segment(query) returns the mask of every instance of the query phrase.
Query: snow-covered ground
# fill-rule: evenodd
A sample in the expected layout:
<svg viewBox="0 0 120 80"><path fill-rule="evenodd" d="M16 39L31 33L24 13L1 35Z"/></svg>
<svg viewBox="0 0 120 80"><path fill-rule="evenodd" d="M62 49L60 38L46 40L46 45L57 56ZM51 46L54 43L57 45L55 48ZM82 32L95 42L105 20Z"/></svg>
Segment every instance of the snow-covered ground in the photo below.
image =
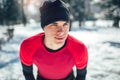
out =
<svg viewBox="0 0 120 80"><path fill-rule="evenodd" d="M111 27L100 27L102 26L94 27L82 27L79 29L77 24L74 24L71 32L69 33L72 35L85 43L88 48L89 56L89 61L87 69L88 69L87 78L86 80L120 80L120 29L115 28ZM13 39L12 39L4 45L3 44L2 49L0 52L0 80L24 80L22 73L21 65L19 59L19 48L22 41L24 39L29 36L36 34L39 32L43 32L42 31L39 25L41 24L32 24L30 25L25 26L27 27L23 27L23 25L16 25ZM34 70L35 72L35 76L36 74L36 70ZM0 35L1 37L1 33Z"/></svg>

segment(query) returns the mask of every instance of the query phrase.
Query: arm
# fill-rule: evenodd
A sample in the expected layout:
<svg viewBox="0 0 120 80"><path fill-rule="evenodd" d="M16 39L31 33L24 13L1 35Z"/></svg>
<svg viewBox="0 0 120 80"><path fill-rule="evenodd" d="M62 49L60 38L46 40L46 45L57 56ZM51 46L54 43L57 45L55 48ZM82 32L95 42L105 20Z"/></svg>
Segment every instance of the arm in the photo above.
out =
<svg viewBox="0 0 120 80"><path fill-rule="evenodd" d="M35 80L33 73L33 65L30 66L24 65L22 62L23 74L25 78L25 80Z"/></svg>
<svg viewBox="0 0 120 80"><path fill-rule="evenodd" d="M74 74L72 69L72 72L64 79L61 80L74 80L75 79Z"/></svg>
<svg viewBox="0 0 120 80"><path fill-rule="evenodd" d="M75 80L85 80L87 72L86 66L85 68L81 69L77 69L77 75Z"/></svg>

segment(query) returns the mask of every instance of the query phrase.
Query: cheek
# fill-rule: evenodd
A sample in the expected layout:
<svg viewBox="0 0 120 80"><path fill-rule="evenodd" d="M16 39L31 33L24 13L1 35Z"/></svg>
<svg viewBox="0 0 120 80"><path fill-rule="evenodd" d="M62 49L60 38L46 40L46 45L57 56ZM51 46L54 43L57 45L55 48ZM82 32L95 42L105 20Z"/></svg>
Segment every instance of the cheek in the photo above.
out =
<svg viewBox="0 0 120 80"><path fill-rule="evenodd" d="M68 27L65 31L67 34L69 32L69 28Z"/></svg>
<svg viewBox="0 0 120 80"><path fill-rule="evenodd" d="M54 36L55 35L55 31L51 30L53 31L49 30L44 30L46 36Z"/></svg>

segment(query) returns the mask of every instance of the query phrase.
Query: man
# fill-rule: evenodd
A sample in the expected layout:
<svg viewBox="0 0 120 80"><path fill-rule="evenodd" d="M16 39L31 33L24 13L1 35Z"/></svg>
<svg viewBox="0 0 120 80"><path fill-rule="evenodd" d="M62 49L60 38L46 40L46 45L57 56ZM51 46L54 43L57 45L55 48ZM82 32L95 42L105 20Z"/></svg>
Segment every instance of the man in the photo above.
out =
<svg viewBox="0 0 120 80"><path fill-rule="evenodd" d="M85 80L87 70L86 69L88 61L88 54L86 46L80 41L68 34L70 25L69 26L70 15L69 11L64 2L60 0L57 0L53 2L49 1L45 1L43 5L40 9L41 17L41 27L43 28L44 32L38 34L24 40L21 45L20 50L20 59L22 64L23 72L24 75L26 80L35 80L35 78L33 74L33 64L35 64L37 66L38 70L37 80ZM73 73L73 68L75 65L77 69L76 71L77 75L75 77Z"/></svg>

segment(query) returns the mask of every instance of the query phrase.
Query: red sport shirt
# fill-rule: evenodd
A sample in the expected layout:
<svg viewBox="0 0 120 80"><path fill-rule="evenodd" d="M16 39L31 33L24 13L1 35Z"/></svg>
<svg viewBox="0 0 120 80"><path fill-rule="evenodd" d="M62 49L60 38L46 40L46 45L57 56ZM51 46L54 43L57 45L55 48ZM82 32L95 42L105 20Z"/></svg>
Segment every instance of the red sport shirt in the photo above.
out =
<svg viewBox="0 0 120 80"><path fill-rule="evenodd" d="M87 66L88 60L88 54L86 46L80 41L69 35L68 36L66 41L66 45L60 50L56 52L51 52L47 51L43 43L43 41L44 33L39 33L41 34L38 34L29 38L25 39L22 43L20 49L20 59L22 63L28 66L32 66L30 65L35 64L37 66L38 70L38 74L47 79L60 79L64 78L69 75L72 70L73 66L76 66L77 69L82 69Z"/></svg>

